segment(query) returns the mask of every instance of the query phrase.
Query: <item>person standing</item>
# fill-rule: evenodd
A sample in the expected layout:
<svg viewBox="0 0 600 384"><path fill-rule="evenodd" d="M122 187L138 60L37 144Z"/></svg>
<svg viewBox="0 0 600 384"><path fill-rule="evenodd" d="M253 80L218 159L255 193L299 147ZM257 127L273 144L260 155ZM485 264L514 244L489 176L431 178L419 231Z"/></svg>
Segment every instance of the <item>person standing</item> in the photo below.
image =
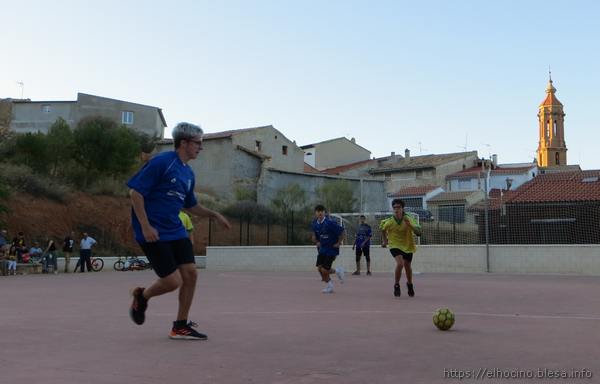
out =
<svg viewBox="0 0 600 384"><path fill-rule="evenodd" d="M129 312L134 323L140 325L145 322L145 313L150 299L179 289L177 314L169 335L170 339L206 340L208 336L195 330L196 324L187 320L193 299L197 278L197 273L192 246L187 232L178 216L183 207L195 215L212 217L229 230L231 226L227 219L219 213L199 205L194 194L195 184L195 175L188 162L197 158L202 146L203 131L199 126L188 123L179 123L172 131L175 150L157 154L147 162L128 182L132 206L132 223L137 241L152 265L158 279L148 287L135 287L132 291L133 300Z"/></svg>
<svg viewBox="0 0 600 384"><path fill-rule="evenodd" d="M43 273L49 273L49 266L51 262L53 274L58 274L57 267L56 248L54 240L48 238L46 242L46 246L42 258Z"/></svg>
<svg viewBox="0 0 600 384"><path fill-rule="evenodd" d="M64 256L64 260L65 264L64 267L64 271L65 273L69 273L69 269L70 259L72 255L74 247L74 233L70 231L70 234L66 236L63 242L63 246L62 249Z"/></svg>
<svg viewBox="0 0 600 384"><path fill-rule="evenodd" d="M367 275L371 275L370 262L371 262L370 255L370 241L372 237L372 230L370 225L366 224L366 218L363 214L360 217L360 223L357 232L355 241L352 248L354 251L356 248L356 269L353 275L360 275L361 270L360 265L361 256L364 254L366 262L367 270Z"/></svg>
<svg viewBox="0 0 600 384"><path fill-rule="evenodd" d="M330 277L330 273L333 263L339 254L339 247L344 238L344 228L338 224L333 220L325 215L326 208L322 205L315 206L315 218L312 223L312 239L317 247L318 252L316 266L321 276L323 282L327 284L321 293L334 293L334 287L333 282ZM344 281L344 269L340 266L333 269L342 284Z"/></svg>
<svg viewBox="0 0 600 384"><path fill-rule="evenodd" d="M87 266L87 271L90 272L92 271L91 254L91 248L98 242L94 238L90 237L87 232L83 232L83 236L80 242L80 256L79 260L80 270L81 273L85 272L84 267Z"/></svg>
<svg viewBox="0 0 600 384"><path fill-rule="evenodd" d="M404 202L400 199L393 199L392 204L394 215L381 221L380 226L383 238L381 246L385 248L389 244L390 253L394 258L396 262L395 275L394 296L398 297L402 295L399 284L403 268L406 272L408 296L412 297L415 295L412 277L412 269L411 264L416 247L414 235L421 236L421 228L415 219L411 217L404 212Z"/></svg>

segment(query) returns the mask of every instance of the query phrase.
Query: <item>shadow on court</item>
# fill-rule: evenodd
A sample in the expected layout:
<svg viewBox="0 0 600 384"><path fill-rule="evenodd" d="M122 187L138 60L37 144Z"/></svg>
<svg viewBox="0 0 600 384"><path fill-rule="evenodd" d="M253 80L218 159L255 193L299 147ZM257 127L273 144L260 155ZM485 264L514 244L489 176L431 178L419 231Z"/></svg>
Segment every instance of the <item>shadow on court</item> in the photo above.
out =
<svg viewBox="0 0 600 384"><path fill-rule="evenodd" d="M600 278L568 276L452 274L423 274L415 276L416 298L408 298L403 279L401 298L394 298L392 275L387 273L370 276L347 276L345 285L336 282L334 294L324 296L317 273L278 273L201 271L191 317L209 337L208 341L177 341L166 338L176 311L176 293L150 300L146 324L137 327L128 318L129 288L153 282L154 274L149 272L112 272L75 275L34 275L0 278L0 346L0 382L14 384L57 383L430 383L455 381L462 375L464 382L526 382L526 375L535 374L538 382L595 382L600 376L597 361L600 350ZM432 325L432 312L439 307L449 307L456 313L456 325L448 332L439 331ZM575 374L584 369L592 371L593 379L542 379L538 375ZM506 374L522 375L523 380L500 378Z"/></svg>

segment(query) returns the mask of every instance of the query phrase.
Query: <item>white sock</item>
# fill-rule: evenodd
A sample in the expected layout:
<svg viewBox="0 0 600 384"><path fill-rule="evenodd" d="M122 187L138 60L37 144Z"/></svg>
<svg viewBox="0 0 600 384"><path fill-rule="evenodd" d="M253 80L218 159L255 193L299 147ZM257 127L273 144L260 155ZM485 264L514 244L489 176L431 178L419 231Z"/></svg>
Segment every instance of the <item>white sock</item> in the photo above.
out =
<svg viewBox="0 0 600 384"><path fill-rule="evenodd" d="M327 286L333 288L333 280L330 280L327 284Z"/></svg>

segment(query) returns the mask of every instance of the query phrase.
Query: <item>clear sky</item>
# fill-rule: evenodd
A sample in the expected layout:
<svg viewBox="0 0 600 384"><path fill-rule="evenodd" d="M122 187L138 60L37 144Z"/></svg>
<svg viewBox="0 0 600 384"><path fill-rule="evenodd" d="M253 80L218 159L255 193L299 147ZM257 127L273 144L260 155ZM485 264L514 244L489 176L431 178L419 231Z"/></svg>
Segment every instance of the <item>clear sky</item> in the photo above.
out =
<svg viewBox="0 0 600 384"><path fill-rule="evenodd" d="M565 105L565 131L569 164L579 164L585 169L600 169L599 143L600 77L600 3L595 1L359 1L252 1L126 1L0 1L0 97L25 97L34 100L75 100L77 91L162 107L170 130L179 120L200 123L208 133L271 124L300 146L341 136L352 137L378 157L409 148L413 155L478 150L480 157L498 153L500 163L532 162L538 144L537 109L544 98L550 64L557 97Z"/></svg>

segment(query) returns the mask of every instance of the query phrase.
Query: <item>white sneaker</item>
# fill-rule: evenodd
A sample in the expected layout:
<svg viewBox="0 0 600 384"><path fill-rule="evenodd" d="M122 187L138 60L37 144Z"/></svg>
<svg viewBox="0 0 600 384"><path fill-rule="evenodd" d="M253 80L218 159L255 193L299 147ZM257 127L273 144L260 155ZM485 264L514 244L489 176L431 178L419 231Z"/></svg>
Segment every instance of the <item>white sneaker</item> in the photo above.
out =
<svg viewBox="0 0 600 384"><path fill-rule="evenodd" d="M345 272L343 268L341 267L337 267L336 270L336 274L342 284L344 283L345 276Z"/></svg>
<svg viewBox="0 0 600 384"><path fill-rule="evenodd" d="M327 287L322 290L322 293L327 294L333 293L334 292L333 285L330 281L326 286Z"/></svg>

